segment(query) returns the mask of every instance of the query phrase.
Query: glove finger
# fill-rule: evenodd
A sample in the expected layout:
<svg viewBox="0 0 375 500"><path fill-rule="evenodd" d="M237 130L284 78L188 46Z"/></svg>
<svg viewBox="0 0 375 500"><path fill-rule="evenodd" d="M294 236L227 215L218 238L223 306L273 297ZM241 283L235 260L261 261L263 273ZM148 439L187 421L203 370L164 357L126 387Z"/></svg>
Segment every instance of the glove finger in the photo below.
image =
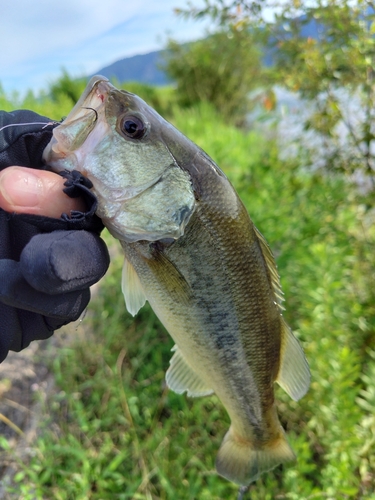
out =
<svg viewBox="0 0 375 500"><path fill-rule="evenodd" d="M45 339L49 338L57 329L71 321L64 318L54 318L46 317L36 313L22 309L12 307L0 302L0 315L2 322L0 325L0 363L5 359L10 349L18 352L27 347L31 341Z"/></svg>
<svg viewBox="0 0 375 500"><path fill-rule="evenodd" d="M87 288L98 281L107 271L109 264L109 256L107 248L104 242L97 234L86 231L52 231L54 232L34 236L22 251L20 261L21 271L27 282L35 289L52 295L81 290Z"/></svg>
<svg viewBox="0 0 375 500"><path fill-rule="evenodd" d="M0 363L5 358L9 350L18 352L27 347L33 340L40 340L49 338L55 330L67 323L64 319L49 318L33 312L22 309L17 309L0 303L0 312L2 309L5 313L4 316L8 319L9 327L1 331L0 342Z"/></svg>
<svg viewBox="0 0 375 500"><path fill-rule="evenodd" d="M63 320L63 323L77 320L88 304L90 299L90 290L75 291L58 295L52 295L36 290L24 279L18 262L8 259L2 259L0 262L0 275L2 278L0 282L0 301L7 305L40 314L49 318L53 318Z"/></svg>

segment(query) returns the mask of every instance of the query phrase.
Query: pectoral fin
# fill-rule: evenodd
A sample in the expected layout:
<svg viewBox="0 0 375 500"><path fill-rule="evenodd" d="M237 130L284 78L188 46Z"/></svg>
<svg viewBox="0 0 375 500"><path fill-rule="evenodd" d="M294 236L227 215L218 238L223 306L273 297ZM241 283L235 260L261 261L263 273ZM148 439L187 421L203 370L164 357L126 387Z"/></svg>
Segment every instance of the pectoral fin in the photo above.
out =
<svg viewBox="0 0 375 500"><path fill-rule="evenodd" d="M207 387L206 385L201 379L191 368L186 362L177 346L174 346L173 350L176 352L171 359L169 368L166 374L166 381L169 388L178 394L182 394L186 391L188 396L197 397L209 395L213 393L213 390Z"/></svg>
<svg viewBox="0 0 375 500"><path fill-rule="evenodd" d="M134 268L129 261L125 258L123 266L122 275L122 291L124 296L126 307L128 311L131 315L135 316L141 308L146 303L146 298L141 284L138 276Z"/></svg>
<svg viewBox="0 0 375 500"><path fill-rule="evenodd" d="M310 374L309 367L301 346L284 320L282 318L282 339L280 363L280 368L276 381L289 395L292 399L297 401L306 394L310 384Z"/></svg>

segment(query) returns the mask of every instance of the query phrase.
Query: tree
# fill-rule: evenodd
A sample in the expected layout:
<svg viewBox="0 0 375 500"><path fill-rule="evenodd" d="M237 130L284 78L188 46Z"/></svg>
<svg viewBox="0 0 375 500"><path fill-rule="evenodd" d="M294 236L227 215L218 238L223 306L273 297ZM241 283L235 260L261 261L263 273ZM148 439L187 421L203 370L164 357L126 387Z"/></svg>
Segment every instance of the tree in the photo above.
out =
<svg viewBox="0 0 375 500"><path fill-rule="evenodd" d="M326 161L327 166L338 166L351 173L359 168L373 179L375 167L375 23L375 3L365 0L317 0L313 2L305 2L298 0L288 0L278 4L269 0L235 0L228 2L221 0L206 0L204 8L199 9L190 4L188 9L179 11L180 15L196 18L211 17L221 26L234 26L240 22L246 22L254 27L262 28L264 46L272 53L275 80L290 90L299 92L301 97L314 104L314 110L305 124L305 128L312 128L327 140ZM272 21L265 21L265 15L272 7L276 18ZM346 105L349 101L357 103L348 110ZM315 36L308 36L312 28ZM343 139L342 128L346 131Z"/></svg>
<svg viewBox="0 0 375 500"><path fill-rule="evenodd" d="M254 36L247 28L247 24L231 25L221 29L202 40L188 44L181 45L172 40L169 42L165 65L166 73L176 82L179 103L183 106L190 106L202 101L209 101L224 118L240 126L244 124L251 105L249 94L260 82L262 72L259 52L254 41Z"/></svg>
<svg viewBox="0 0 375 500"><path fill-rule="evenodd" d="M86 86L87 82L87 78L83 77L79 78L73 78L64 67L63 69L62 67L61 76L51 83L50 88L50 93L51 97L54 101L58 101L62 96L69 99L73 105L77 102L84 90Z"/></svg>

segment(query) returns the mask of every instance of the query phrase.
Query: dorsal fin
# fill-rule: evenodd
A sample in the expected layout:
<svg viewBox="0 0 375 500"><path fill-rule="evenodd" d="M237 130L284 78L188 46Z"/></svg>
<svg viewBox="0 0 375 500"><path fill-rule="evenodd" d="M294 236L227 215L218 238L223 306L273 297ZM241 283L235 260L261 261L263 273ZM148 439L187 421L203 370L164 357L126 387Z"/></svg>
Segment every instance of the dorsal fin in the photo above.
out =
<svg viewBox="0 0 375 500"><path fill-rule="evenodd" d="M131 315L135 316L141 308L146 303L146 298L141 284L138 276L134 268L130 262L125 258L123 266L122 275L122 291L124 296L126 308Z"/></svg>
<svg viewBox="0 0 375 500"><path fill-rule="evenodd" d="M201 379L186 362L181 352L176 345L171 349L175 352L170 361L170 366L166 373L166 381L169 388L178 394L182 394L186 391L188 396L197 397L209 395L213 393L213 390L207 387L206 385Z"/></svg>
<svg viewBox="0 0 375 500"><path fill-rule="evenodd" d="M299 342L283 318L281 316L282 324L281 343L280 362L280 366L278 375L276 381L289 395L293 400L297 401L305 395L310 385L310 372L308 364L301 346Z"/></svg>
<svg viewBox="0 0 375 500"><path fill-rule="evenodd" d="M281 341L280 364L279 372L276 381L289 395L294 400L298 400L306 394L310 384L310 370L302 348L299 342L292 332L282 316L281 317ZM276 303L280 310L280 314L285 308L281 305L284 299L276 263L270 247L263 236L254 225L255 232L258 238L263 256L266 262L272 287L276 298Z"/></svg>
<svg viewBox="0 0 375 500"><path fill-rule="evenodd" d="M255 233L258 238L263 256L266 262L269 273L270 278L272 287L277 300L277 305L281 311L286 309L281 305L284 300L284 295L281 287L280 278L277 270L277 266L274 257L270 248L267 242L263 236L255 226L254 227Z"/></svg>

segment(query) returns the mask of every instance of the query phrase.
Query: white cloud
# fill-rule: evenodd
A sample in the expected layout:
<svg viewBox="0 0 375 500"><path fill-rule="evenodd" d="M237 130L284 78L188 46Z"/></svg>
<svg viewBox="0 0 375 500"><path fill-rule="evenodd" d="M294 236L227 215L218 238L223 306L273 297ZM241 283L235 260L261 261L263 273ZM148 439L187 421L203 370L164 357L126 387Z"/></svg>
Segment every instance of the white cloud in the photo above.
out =
<svg viewBox="0 0 375 500"><path fill-rule="evenodd" d="M51 79L59 75L62 67L66 68L73 74L91 73L121 58L162 48L166 39L166 33L169 29L171 34L180 40L193 39L201 36L204 30L202 23L182 21L173 14L173 7L186 5L185 0L132 0L65 0L53 2L49 0L39 0L35 3L28 0L5 0L1 5L0 28L0 69L0 80L6 91L45 87Z"/></svg>

